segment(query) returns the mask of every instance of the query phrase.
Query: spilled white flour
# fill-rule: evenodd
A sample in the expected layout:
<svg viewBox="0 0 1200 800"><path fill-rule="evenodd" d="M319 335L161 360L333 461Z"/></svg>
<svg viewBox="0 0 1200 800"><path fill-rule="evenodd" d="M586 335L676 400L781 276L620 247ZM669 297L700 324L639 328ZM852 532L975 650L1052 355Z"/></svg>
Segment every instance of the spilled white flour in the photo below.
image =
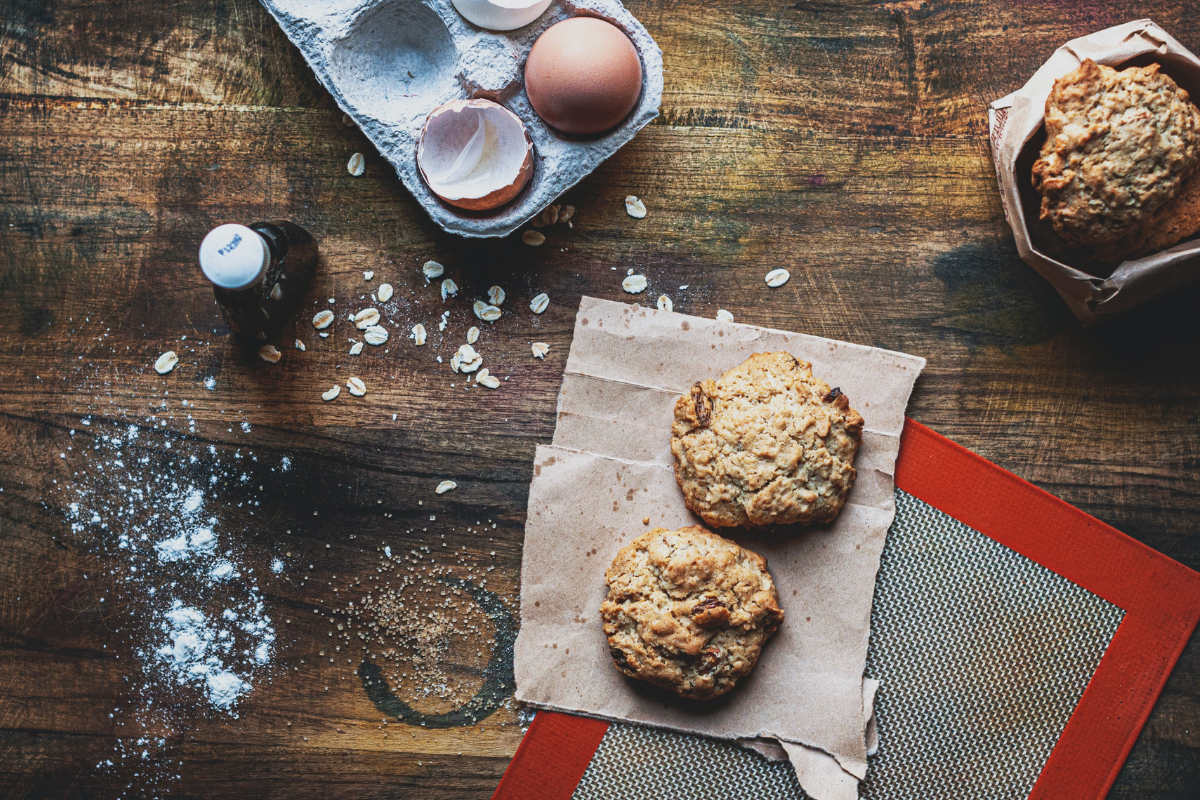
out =
<svg viewBox="0 0 1200 800"><path fill-rule="evenodd" d="M244 483L249 479L241 465L246 457L236 450L232 464L223 464L214 447L184 457L167 469L151 467L151 456L129 452L143 433L135 424L111 435L100 434L86 451L89 463L65 488L75 496L67 507L72 530L123 566L114 572L136 600L145 625L133 644L149 689L190 688L213 708L236 717L235 704L253 689L255 678L271 663L276 633L251 570L244 567L237 543L228 541L218 518L207 512L211 494L219 484ZM272 572L283 572L283 561L274 558Z"/></svg>

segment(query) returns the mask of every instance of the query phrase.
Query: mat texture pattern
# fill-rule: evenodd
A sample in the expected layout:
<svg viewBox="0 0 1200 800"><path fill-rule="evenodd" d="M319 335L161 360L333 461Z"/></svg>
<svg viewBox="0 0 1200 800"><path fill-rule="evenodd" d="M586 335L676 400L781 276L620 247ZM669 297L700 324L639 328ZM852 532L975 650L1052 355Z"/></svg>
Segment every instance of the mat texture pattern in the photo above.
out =
<svg viewBox="0 0 1200 800"><path fill-rule="evenodd" d="M1026 798L1124 615L1122 610L898 489L896 515L883 554L872 614L872 635L865 674L883 682L875 703L881 742L860 793L869 800ZM775 764L732 743L616 723L610 727L574 794L575 800L725 800L732 797L796 800L806 797L787 762Z"/></svg>

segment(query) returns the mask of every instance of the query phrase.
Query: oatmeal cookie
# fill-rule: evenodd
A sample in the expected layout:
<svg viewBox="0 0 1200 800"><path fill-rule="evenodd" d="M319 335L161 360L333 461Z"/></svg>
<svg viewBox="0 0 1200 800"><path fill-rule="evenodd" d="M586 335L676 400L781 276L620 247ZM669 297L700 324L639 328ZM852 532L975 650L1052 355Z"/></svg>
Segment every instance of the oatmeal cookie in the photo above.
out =
<svg viewBox="0 0 1200 800"><path fill-rule="evenodd" d="M1159 64L1116 70L1087 59L1077 69L1057 80L1047 99L1045 113L1047 139L1032 169L1033 186L1042 194L1040 215L1064 241L1075 246L1096 246L1115 242L1137 229L1177 193L1182 183L1200 164L1200 111L1170 77L1160 72Z"/></svg>
<svg viewBox="0 0 1200 800"><path fill-rule="evenodd" d="M1116 242L1091 251L1090 255L1101 263L1117 264L1125 260L1145 257L1169 248L1200 231L1200 169L1184 182L1176 195L1153 214L1137 229Z"/></svg>
<svg viewBox="0 0 1200 800"><path fill-rule="evenodd" d="M709 524L718 527L827 522L837 517L857 474L852 463L862 441L863 419L840 390L813 376L810 365L785 352L757 353L716 381L700 381L676 403L671 445L675 460L675 474L688 506Z"/></svg>
<svg viewBox="0 0 1200 800"><path fill-rule="evenodd" d="M622 548L605 574L609 592L600 610L613 661L622 673L672 690L688 699L708 699L724 694L753 669L768 638L777 630L785 615L778 605L778 594L762 557L698 525L674 531L656 527Z"/></svg>

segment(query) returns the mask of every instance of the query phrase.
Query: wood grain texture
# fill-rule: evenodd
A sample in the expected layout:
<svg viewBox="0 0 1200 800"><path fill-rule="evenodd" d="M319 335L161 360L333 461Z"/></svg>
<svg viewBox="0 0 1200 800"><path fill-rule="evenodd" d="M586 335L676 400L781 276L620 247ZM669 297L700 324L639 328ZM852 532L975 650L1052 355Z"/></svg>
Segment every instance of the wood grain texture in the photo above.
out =
<svg viewBox="0 0 1200 800"><path fill-rule="evenodd" d="M271 556L289 551L298 567L261 583L279 630L276 672L241 704L238 719L180 712L169 748L178 762L173 796L488 797L521 735L511 706L469 726L438 729L392 723L386 728L350 664L317 659L350 580L374 573L385 541L398 550L442 540L471 563L495 564L488 589L514 602L532 452L553 435L555 399L581 294L628 301L619 284L629 267L648 276L647 300L666 292L678 311L710 316L722 307L744 321L911 352L930 359L909 410L917 420L1193 568L1199 568L1200 354L1195 285L1093 330L1081 330L1051 288L1019 260L1000 208L985 136L985 104L1018 87L1066 39L1147 15L1189 47L1200 50L1200 5L1193 2L700 2L631 1L627 3L665 50L663 116L562 199L578 208L572 228L549 228L546 246L456 240L435 227L360 133L342 124L339 111L266 12L251 0L178 0L168 3L0 0L0 753L0 783L7 797L83 797L158 790L119 770L95 773L124 731L109 709L129 706L131 653L124 638L140 611L104 573L105 559L72 536L60 494L96 431L134 425L143 431L137 454L172 471L176 452L256 452L250 485L223 492L222 524L244 529L244 557L265 577ZM202 235L217 222L291 218L319 237L323 261L303 313L279 338L284 360L270 366L232 346L193 257ZM1200 638L1194 637L1110 796L1190 799L1200 793ZM508 291L507 314L477 344L502 389L468 391L444 364L472 322L470 303L494 283ZM344 313L365 303L364 269L396 286L389 345L349 357ZM441 261L463 290L445 305L418 272L427 258ZM483 685L489 653L459 648L447 668L462 680ZM355 373L369 385L367 397L323 403L319 393ZM306 321L332 297L341 318L323 341ZM149 367L166 348L179 350L181 366L164 378ZM650 214L635 222L622 209L627 193L644 198ZM762 276L780 265L793 273L784 288L768 290ZM416 349L404 336L416 321L430 329L429 345ZM344 166L354 151L366 154L366 175L352 179ZM530 313L528 299L544 290L552 300L544 316ZM544 364L528 353L532 340L551 344ZM460 487L444 497L431 491L444 478Z"/></svg>

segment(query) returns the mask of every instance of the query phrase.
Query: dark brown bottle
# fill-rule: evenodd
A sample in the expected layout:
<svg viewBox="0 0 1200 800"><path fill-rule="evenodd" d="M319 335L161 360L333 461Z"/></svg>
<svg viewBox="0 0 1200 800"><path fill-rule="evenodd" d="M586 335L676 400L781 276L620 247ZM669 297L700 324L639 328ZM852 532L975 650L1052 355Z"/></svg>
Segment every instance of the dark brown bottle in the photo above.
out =
<svg viewBox="0 0 1200 800"><path fill-rule="evenodd" d="M201 269L213 285L214 295L230 328L241 337L262 342L271 338L294 313L312 278L318 263L318 248L315 240L306 230L288 221L255 222L249 225L224 224L210 231L201 244L199 255Z"/></svg>

